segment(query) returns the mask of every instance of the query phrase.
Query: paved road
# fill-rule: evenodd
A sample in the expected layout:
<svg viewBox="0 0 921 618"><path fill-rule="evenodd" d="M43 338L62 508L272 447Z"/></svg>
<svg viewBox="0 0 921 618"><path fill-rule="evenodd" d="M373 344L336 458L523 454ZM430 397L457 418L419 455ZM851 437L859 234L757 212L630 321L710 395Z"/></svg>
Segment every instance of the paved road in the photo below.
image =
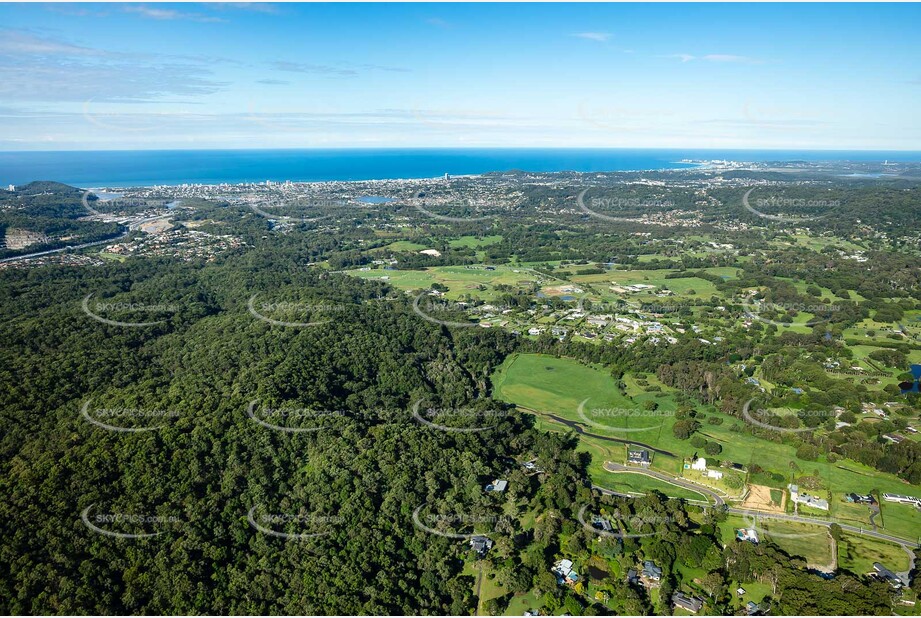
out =
<svg viewBox="0 0 921 618"><path fill-rule="evenodd" d="M67 251L74 251L93 246L113 242L126 236L130 230L126 229L120 235L108 239L86 243L28 254L16 256L0 259L0 263L4 263L11 262L28 260L34 258Z"/></svg>
<svg viewBox="0 0 921 618"><path fill-rule="evenodd" d="M75 251L94 246L113 242L125 237L132 231L147 223L168 217L173 215L158 215L129 224L119 235L108 239L43 251L0 259L0 263L3 263L27 260L47 255L68 251Z"/></svg>
<svg viewBox="0 0 921 618"><path fill-rule="evenodd" d="M626 472L637 473L652 477L667 483L688 489L697 493L702 494L713 500L713 506L720 506L726 503L724 498L717 493L709 489L670 475L643 468L630 467L610 462L605 462L604 468L611 472Z"/></svg>
<svg viewBox="0 0 921 618"><path fill-rule="evenodd" d="M898 544L911 554L913 548L918 547L916 539L909 540L867 528L863 528L838 522L797 515L789 515L777 513L772 513L728 507L727 511L732 514L753 516L762 518L789 521L807 524L822 525L828 527L833 523L838 523L842 530ZM681 479L652 470L629 467L611 462L606 462L603 467L610 472L630 472L642 474L692 490L706 495L714 500L716 506L725 505L725 500L714 492ZM628 497L630 495L607 491L614 495L622 495Z"/></svg>
<svg viewBox="0 0 921 618"><path fill-rule="evenodd" d="M872 537L881 540L892 542L905 547L917 547L916 542L912 541L908 541L903 538L872 530L838 522L796 515L789 515L777 513L770 513L758 511L741 509L730 507L727 511L733 514L755 516L764 519L772 519L819 525L829 526L836 522L843 530Z"/></svg>
<svg viewBox="0 0 921 618"><path fill-rule="evenodd" d="M582 424L560 417L554 414L537 410L519 405L516 405L517 408L526 412L547 417L576 431L577 433L604 441L612 442L621 444L636 445L658 453L673 457L677 456L669 451L663 450L636 440L630 440L597 434L586 431Z"/></svg>

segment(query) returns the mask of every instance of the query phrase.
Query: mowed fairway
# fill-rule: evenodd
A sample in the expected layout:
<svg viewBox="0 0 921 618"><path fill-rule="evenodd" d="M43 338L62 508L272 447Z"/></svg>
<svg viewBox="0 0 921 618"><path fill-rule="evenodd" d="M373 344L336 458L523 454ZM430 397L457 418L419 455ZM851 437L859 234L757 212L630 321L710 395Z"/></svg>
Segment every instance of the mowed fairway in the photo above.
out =
<svg viewBox="0 0 921 618"><path fill-rule="evenodd" d="M527 289L539 278L527 269L512 268L507 266L497 266L492 270L487 270L485 266L468 267L464 266L442 266L416 270L393 270L381 269L344 271L349 275L365 279L382 279L397 288L406 291L430 288L433 283L439 283L449 288L446 297L455 301L465 296L489 300L501 296L495 289L495 285L502 284L521 289ZM481 285L486 289L480 290Z"/></svg>
<svg viewBox="0 0 921 618"><path fill-rule="evenodd" d="M494 397L540 412L549 413L580 424L588 431L626 439L642 440L646 434L654 435L670 416L669 407L654 411L645 410L643 403L622 393L613 377L602 369L581 364L575 360L536 354L516 354L509 357L493 376Z"/></svg>

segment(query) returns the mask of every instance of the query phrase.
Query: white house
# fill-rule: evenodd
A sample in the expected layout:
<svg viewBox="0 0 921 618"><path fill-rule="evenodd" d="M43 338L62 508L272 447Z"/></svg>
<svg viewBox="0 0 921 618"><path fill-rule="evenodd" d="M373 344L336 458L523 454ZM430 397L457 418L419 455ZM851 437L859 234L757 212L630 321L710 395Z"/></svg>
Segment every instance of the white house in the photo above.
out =
<svg viewBox="0 0 921 618"><path fill-rule="evenodd" d="M921 498L911 496L888 493L884 493L883 497L886 501L907 504L912 504L918 507L921 507Z"/></svg>
<svg viewBox="0 0 921 618"><path fill-rule="evenodd" d="M827 500L815 497L798 491L798 485L791 484L787 486L789 487L791 500L795 503L826 511L830 509Z"/></svg>
<svg viewBox="0 0 921 618"><path fill-rule="evenodd" d="M697 458L691 465L691 469L703 472L707 472L707 462L705 458Z"/></svg>

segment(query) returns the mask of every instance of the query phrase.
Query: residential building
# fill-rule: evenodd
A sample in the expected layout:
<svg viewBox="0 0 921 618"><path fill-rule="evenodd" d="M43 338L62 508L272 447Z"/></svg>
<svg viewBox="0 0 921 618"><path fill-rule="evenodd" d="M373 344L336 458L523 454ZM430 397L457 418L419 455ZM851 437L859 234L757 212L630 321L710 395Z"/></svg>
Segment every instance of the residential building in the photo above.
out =
<svg viewBox="0 0 921 618"><path fill-rule="evenodd" d="M675 592L672 597L672 601L675 607L684 609L693 613L699 612L703 606L703 601L696 597L690 597L681 592Z"/></svg>
<svg viewBox="0 0 921 618"><path fill-rule="evenodd" d="M756 529L748 529L744 528L736 530L736 539L743 541L747 541L756 544L760 542Z"/></svg>
<svg viewBox="0 0 921 618"><path fill-rule="evenodd" d="M635 465L646 466L648 467L651 463L648 450L628 450L628 464Z"/></svg>
<svg viewBox="0 0 921 618"><path fill-rule="evenodd" d="M921 507L921 498L904 495L888 493L884 493L883 497L886 501L907 504L913 504L914 506Z"/></svg>
<svg viewBox="0 0 921 618"><path fill-rule="evenodd" d="M902 587L905 583L898 576L879 562L875 562L873 565L875 576L880 579L890 584L893 588L898 589Z"/></svg>
<svg viewBox="0 0 921 618"><path fill-rule="evenodd" d="M644 561L642 572L642 577L649 580L656 582L660 581L663 573L662 569L659 567L652 561L646 560L648 561Z"/></svg>
<svg viewBox="0 0 921 618"><path fill-rule="evenodd" d="M475 536L470 539L470 547L474 550L481 556L486 554L493 544L492 540L484 536Z"/></svg>
<svg viewBox="0 0 921 618"><path fill-rule="evenodd" d="M791 484L787 486L789 487L791 500L796 504L804 505L809 507L827 511L829 510L829 504L827 500L799 492L797 485Z"/></svg>
<svg viewBox="0 0 921 618"><path fill-rule="evenodd" d="M592 525L595 529L600 530L607 532L611 532L613 528L612 524L605 518L596 515L592 517Z"/></svg>
<svg viewBox="0 0 921 618"><path fill-rule="evenodd" d="M567 559L561 559L555 563L551 571L551 572L557 575L558 584L573 584L579 580L579 576L573 569L573 562Z"/></svg>

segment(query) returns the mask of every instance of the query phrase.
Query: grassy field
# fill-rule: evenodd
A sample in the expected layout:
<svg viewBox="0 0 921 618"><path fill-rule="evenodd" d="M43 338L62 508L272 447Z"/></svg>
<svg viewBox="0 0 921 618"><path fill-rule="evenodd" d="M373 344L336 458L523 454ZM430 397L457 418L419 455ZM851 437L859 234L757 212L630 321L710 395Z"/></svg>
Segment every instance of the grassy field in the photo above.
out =
<svg viewBox="0 0 921 618"><path fill-rule="evenodd" d="M491 599L503 596L506 592L496 581L494 575L488 567L484 566L481 583L479 603L479 610L480 615L485 615L483 608L486 602Z"/></svg>
<svg viewBox="0 0 921 618"><path fill-rule="evenodd" d="M825 526L773 520L759 519L756 525L763 542L770 541L792 556L799 556L803 558L811 565L828 565L832 560L831 545L829 535ZM718 524L722 540L726 544L735 542L735 530L744 527L750 527L752 523L751 519L731 514L725 521ZM748 588L747 584L742 586Z"/></svg>
<svg viewBox="0 0 921 618"><path fill-rule="evenodd" d="M520 593L513 596L504 614L506 616L523 616L525 611L540 607L541 603L541 599L532 592Z"/></svg>
<svg viewBox="0 0 921 618"><path fill-rule="evenodd" d="M896 572L909 570L909 556L900 546L857 535L845 535L842 541L838 545L838 551L839 567L858 574L863 574L873 571L873 562L879 562Z"/></svg>
<svg viewBox="0 0 921 618"><path fill-rule="evenodd" d="M687 296L692 289L695 294L709 296L717 293L715 286L709 281L693 277L689 278L671 279L666 278L667 275L677 271L666 269L653 271L645 270L612 270L601 274L583 275L574 275L570 278L574 283L592 285L607 301L624 297L608 289L611 284L620 286L636 284L643 284L666 287L678 296ZM645 299L656 298L652 293L629 294L629 298ZM736 269L729 269L733 275ZM665 302L667 298L657 300Z"/></svg>
<svg viewBox="0 0 921 618"><path fill-rule="evenodd" d="M646 393L632 397L623 392L611 375L599 368L581 364L574 360L536 354L516 354L509 357L493 376L492 383L496 397L530 409L552 413L585 426L589 431L624 439L648 442L647 438L656 435L664 425L671 421L675 403L670 397L656 397L654 393ZM648 401L658 403L658 410L648 411L645 406Z"/></svg>
<svg viewBox="0 0 921 618"><path fill-rule="evenodd" d="M449 241L449 245L453 248L459 248L463 247L468 248L478 248L492 245L502 241L502 235L491 235L486 237L464 236Z"/></svg>
<svg viewBox="0 0 921 618"><path fill-rule="evenodd" d="M823 526L804 524L793 522L770 520L763 520L759 522L759 526L764 532L763 536L791 555L803 557L809 565L829 565L833 560L830 538L827 529Z"/></svg>
<svg viewBox="0 0 921 618"><path fill-rule="evenodd" d="M539 277L527 269L496 265L495 270L488 270L483 266L468 267L464 266L445 266L428 268L423 270L397 270L375 269L365 271L359 270L345 271L350 275L365 279L385 279L388 283L401 290L410 291L420 289L429 289L433 283L439 283L449 288L446 297L453 300L466 296L489 300L499 296L493 287L499 283L528 290ZM485 290L480 290L479 286L485 286Z"/></svg>
<svg viewBox="0 0 921 618"><path fill-rule="evenodd" d="M386 250L398 252L416 252L428 248L427 246L407 240L398 240L376 251Z"/></svg>
<svg viewBox="0 0 921 618"><path fill-rule="evenodd" d="M641 474L624 472L616 473L603 471L598 476L601 481L599 485L613 491L628 493L647 493L653 490L657 490L670 497L692 500L707 500L704 495Z"/></svg>
<svg viewBox="0 0 921 618"><path fill-rule="evenodd" d="M644 401L656 401L662 411L675 410L674 397L663 387L664 396L646 392L631 377L625 378L626 391L622 392L615 380L602 369L581 364L577 361L532 354L511 355L493 376L494 397L582 424L591 433L640 442L676 454L677 458L655 453L652 467L678 476L682 460L697 451L688 441L676 439L671 429L675 419L668 416L625 419L646 423L648 430L618 433L619 429L644 426L612 423L620 419L588 417L608 425L610 429L586 424L578 413L579 403L588 397L584 412L595 408L642 408ZM778 490L784 489L791 478L817 477L824 489L812 492L826 498L831 491L831 516L856 525L868 524L869 510L844 503L844 495L849 492L868 493L872 491L919 495L918 489L893 476L850 460L841 460L830 464L823 455L816 462L797 458L795 445L755 437L731 428L742 428L743 420L700 406L706 416L722 420L722 425L711 424L704 420L698 434L723 446L719 459L743 463L749 470L754 463L779 476L759 475L757 482ZM921 512L910 506L884 503L882 507L881 530L913 540L921 529ZM604 460L621 461L623 456L617 444L582 436L580 448L593 454L590 470L594 483L614 490L612 475L601 468ZM623 484L624 491L642 491L635 481ZM676 488L663 493L674 496ZM555 430L563 430L563 426L555 425Z"/></svg>

